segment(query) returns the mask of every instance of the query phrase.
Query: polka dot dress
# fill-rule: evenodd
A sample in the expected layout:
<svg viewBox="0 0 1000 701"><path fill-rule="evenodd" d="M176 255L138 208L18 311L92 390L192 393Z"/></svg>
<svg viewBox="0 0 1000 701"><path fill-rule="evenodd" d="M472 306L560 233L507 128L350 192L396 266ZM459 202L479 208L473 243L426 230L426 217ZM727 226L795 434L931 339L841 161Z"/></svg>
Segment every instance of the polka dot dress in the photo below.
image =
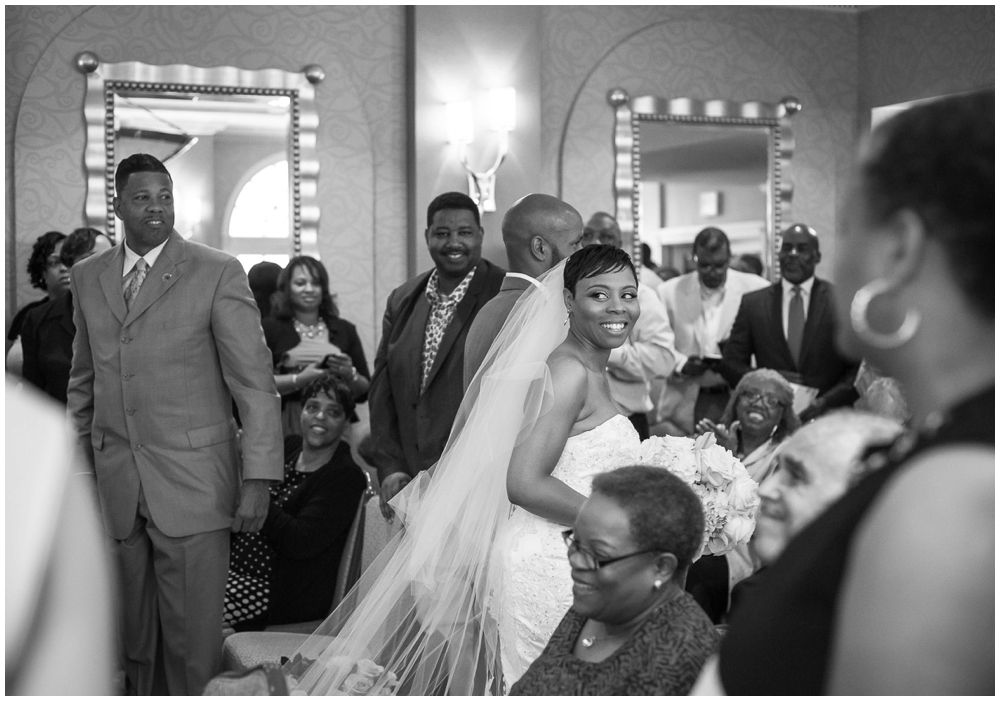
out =
<svg viewBox="0 0 1000 701"><path fill-rule="evenodd" d="M255 620L264 616L267 612L276 554L261 533L232 533L230 563L224 606L224 622L230 626ZM283 507L297 487L308 475L295 469L299 455L298 451L285 465L283 482L270 487L271 501Z"/></svg>

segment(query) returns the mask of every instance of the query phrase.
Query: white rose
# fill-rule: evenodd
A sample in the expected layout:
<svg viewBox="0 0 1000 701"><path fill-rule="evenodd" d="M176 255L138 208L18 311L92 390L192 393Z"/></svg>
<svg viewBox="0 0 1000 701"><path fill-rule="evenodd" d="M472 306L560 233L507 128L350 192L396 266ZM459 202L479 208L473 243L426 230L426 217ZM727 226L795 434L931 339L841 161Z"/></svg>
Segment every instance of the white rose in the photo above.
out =
<svg viewBox="0 0 1000 701"><path fill-rule="evenodd" d="M746 514L757 508L760 502L757 485L751 478L737 478L728 486L727 491L729 494L732 507L736 510Z"/></svg>
<svg viewBox="0 0 1000 701"><path fill-rule="evenodd" d="M373 661L369 659L362 659L357 662L356 671L359 674L370 678L374 678L379 675L384 671L384 668Z"/></svg>
<svg viewBox="0 0 1000 701"><path fill-rule="evenodd" d="M348 695L366 695L372 689L373 683L371 679L360 674L355 673L348 676L342 684L341 689Z"/></svg>
<svg viewBox="0 0 1000 701"><path fill-rule="evenodd" d="M701 461L702 479L707 483L717 488L722 487L734 479L736 472L734 464L738 464L728 452L717 446L700 451L699 456Z"/></svg>
<svg viewBox="0 0 1000 701"><path fill-rule="evenodd" d="M734 516L728 520L722 531L734 542L740 544L744 544L748 542L755 528L755 520L741 516Z"/></svg>

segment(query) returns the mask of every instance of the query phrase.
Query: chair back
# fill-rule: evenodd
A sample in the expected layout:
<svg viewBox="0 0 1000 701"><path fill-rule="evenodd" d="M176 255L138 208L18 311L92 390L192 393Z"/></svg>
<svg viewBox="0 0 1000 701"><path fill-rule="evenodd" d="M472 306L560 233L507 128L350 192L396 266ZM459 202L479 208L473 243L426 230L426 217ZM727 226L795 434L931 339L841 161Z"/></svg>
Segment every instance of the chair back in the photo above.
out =
<svg viewBox="0 0 1000 701"><path fill-rule="evenodd" d="M372 499L377 496L373 487L371 478L367 470L361 469L366 479L366 487L360 498L356 513L349 530L339 564L336 583L330 609L331 613L341 602L349 590L354 586L363 570L362 561L362 554L364 549L366 512L371 510L368 506L373 503L376 511L378 510L378 499Z"/></svg>

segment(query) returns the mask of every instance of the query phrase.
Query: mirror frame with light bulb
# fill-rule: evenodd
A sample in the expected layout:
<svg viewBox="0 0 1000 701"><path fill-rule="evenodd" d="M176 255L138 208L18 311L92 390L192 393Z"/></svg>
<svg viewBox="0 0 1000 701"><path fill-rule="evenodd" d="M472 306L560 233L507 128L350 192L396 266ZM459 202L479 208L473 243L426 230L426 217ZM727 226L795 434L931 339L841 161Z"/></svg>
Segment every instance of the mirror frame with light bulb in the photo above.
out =
<svg viewBox="0 0 1000 701"><path fill-rule="evenodd" d="M291 124L288 129L289 209L291 240L291 255L316 254L320 214L318 199L319 162L316 146L319 118L315 103L315 86L326 77L321 67L312 64L299 73L276 69L247 70L230 66L202 67L179 64L158 66L136 62L102 63L93 52L83 52L76 57L76 68L87 77L84 110L86 126L86 143L84 158L87 181L87 193L84 216L87 225L104 231L116 241L116 218L113 210L116 136L115 95L122 91L153 96L179 92L220 96L237 95L288 97Z"/></svg>

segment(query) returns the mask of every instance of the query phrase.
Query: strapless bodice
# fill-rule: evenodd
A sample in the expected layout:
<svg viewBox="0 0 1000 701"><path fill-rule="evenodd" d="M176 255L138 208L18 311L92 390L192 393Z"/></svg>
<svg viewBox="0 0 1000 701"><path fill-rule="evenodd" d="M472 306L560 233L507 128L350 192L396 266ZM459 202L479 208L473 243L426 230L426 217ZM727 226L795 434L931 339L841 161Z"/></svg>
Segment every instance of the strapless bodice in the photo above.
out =
<svg viewBox="0 0 1000 701"><path fill-rule="evenodd" d="M625 415L617 414L594 428L570 437L557 464L551 474L585 496L591 493L591 481L594 476L612 469L637 462L639 458L640 439L634 427Z"/></svg>

